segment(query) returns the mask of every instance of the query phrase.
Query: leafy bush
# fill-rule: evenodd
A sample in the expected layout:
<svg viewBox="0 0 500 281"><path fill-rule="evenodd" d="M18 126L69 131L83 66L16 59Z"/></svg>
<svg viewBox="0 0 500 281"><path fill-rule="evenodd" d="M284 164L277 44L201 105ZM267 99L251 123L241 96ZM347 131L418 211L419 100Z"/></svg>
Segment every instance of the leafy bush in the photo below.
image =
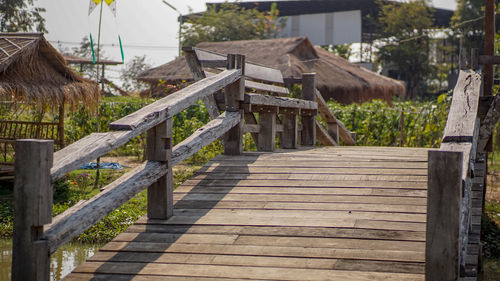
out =
<svg viewBox="0 0 500 281"><path fill-rule="evenodd" d="M375 100L369 103L357 104L343 105L330 101L328 105L338 119L342 121L348 129L357 134L357 145L366 146L397 146L420 147L435 147L439 146L446 121L451 100L451 96L444 94L438 97L437 101L424 102L408 101L395 101L392 107L380 100Z"/></svg>

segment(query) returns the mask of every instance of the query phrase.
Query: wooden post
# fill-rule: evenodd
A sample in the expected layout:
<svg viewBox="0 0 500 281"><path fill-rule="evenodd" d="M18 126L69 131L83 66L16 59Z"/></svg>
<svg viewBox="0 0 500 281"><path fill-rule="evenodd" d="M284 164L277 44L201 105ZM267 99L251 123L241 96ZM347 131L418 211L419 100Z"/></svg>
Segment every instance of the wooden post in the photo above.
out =
<svg viewBox="0 0 500 281"><path fill-rule="evenodd" d="M193 74L194 81L199 81L207 77L204 72L197 56L195 52L192 47L184 47L183 49L185 57L192 74ZM215 100L214 95L208 96L203 98L206 108L209 115L212 120L218 117L220 113Z"/></svg>
<svg viewBox="0 0 500 281"><path fill-rule="evenodd" d="M282 148L288 149L292 149L297 148L298 132L298 112L290 114L289 113L283 114L283 130L281 144Z"/></svg>
<svg viewBox="0 0 500 281"><path fill-rule="evenodd" d="M460 70L466 70L468 69L467 64L468 60L468 56L467 52L465 48L461 48L460 50L459 57L459 64Z"/></svg>
<svg viewBox="0 0 500 281"><path fill-rule="evenodd" d="M63 101L60 106L59 110L58 131L59 145L59 149L61 149L65 147L64 136L64 120L65 114L64 101Z"/></svg>
<svg viewBox="0 0 500 281"><path fill-rule="evenodd" d="M16 281L27 280L48 281L50 276L50 258L47 240L42 240L43 232L43 225L51 223L52 219L52 203L53 193L50 172L53 162L54 141L50 140L31 140L23 139L16 141L15 170L14 199L14 221L13 244L12 273L12 280Z"/></svg>
<svg viewBox="0 0 500 281"><path fill-rule="evenodd" d="M147 159L150 161L155 161L166 162L168 171L165 175L160 178L157 182L148 187L148 191L147 195L148 199L148 205L147 210L148 218L153 219L169 219L173 214L173 180L171 160L172 156L172 119L170 118L164 122L152 128L147 131Z"/></svg>
<svg viewBox="0 0 500 281"><path fill-rule="evenodd" d="M315 116L311 116L301 115L302 124L301 143L304 146L314 146L316 138ZM315 73L304 73L302 76L302 97L304 100L315 101Z"/></svg>
<svg viewBox="0 0 500 281"><path fill-rule="evenodd" d="M225 96L226 111L233 112L240 112L241 118L243 118L243 112L240 106L240 102L244 100L244 93L245 89L244 74L245 57L241 55L228 54L227 59L227 69L242 69L242 77L232 84L227 86L224 90ZM241 120L240 123L234 127L225 134L223 139L224 149L224 154L229 155L239 155L243 153L243 128Z"/></svg>
<svg viewBox="0 0 500 281"><path fill-rule="evenodd" d="M266 111L259 112L259 124L261 125L261 129L258 135L258 151L267 151L271 152L275 150L276 124L276 111L270 110L268 112Z"/></svg>
<svg viewBox="0 0 500 281"><path fill-rule="evenodd" d="M485 34L484 55L489 56L494 56L495 26L495 0L485 0L485 24L484 28ZM484 88L484 96L491 96L493 89L493 78L494 80L493 65L491 64L487 64L483 66Z"/></svg>
<svg viewBox="0 0 500 281"><path fill-rule="evenodd" d="M461 206L462 198L462 165L463 153L459 152L439 151L433 150L428 152L428 190L426 244L425 275L427 281L450 280L458 280L460 271L460 248L461 250L460 239Z"/></svg>
<svg viewBox="0 0 500 281"><path fill-rule="evenodd" d="M338 123L327 123L327 129L328 133L333 139L337 144L340 144L339 127Z"/></svg>
<svg viewBox="0 0 500 281"><path fill-rule="evenodd" d="M471 68L476 71L480 69L479 62L479 49L476 48L472 48L471 51Z"/></svg>

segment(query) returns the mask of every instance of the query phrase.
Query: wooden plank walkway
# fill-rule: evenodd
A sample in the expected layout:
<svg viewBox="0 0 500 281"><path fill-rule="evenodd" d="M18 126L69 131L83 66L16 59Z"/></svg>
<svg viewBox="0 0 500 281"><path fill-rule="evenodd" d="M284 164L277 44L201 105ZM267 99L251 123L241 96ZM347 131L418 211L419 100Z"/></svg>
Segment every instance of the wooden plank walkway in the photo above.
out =
<svg viewBox="0 0 500 281"><path fill-rule="evenodd" d="M297 150L280 150L273 153L250 152L240 156L221 156L211 161L175 191L175 215L168 220L148 220L143 218L101 249L98 253L76 269L64 280L372 280L424 280L427 170L427 149L366 147L323 147Z"/></svg>

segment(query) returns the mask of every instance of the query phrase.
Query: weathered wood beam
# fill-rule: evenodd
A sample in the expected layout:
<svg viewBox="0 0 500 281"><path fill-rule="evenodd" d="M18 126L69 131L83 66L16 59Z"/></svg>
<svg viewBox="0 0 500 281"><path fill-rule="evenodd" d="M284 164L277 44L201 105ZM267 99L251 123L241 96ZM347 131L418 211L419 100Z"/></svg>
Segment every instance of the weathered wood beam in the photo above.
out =
<svg viewBox="0 0 500 281"><path fill-rule="evenodd" d="M338 146L338 143L332 137L324 127L320 124L318 120L316 120L316 138L318 142L322 145L327 146Z"/></svg>
<svg viewBox="0 0 500 281"><path fill-rule="evenodd" d="M301 145L306 146L314 146L316 141L316 114L312 115L308 114L307 110L303 110L301 113L302 128L301 137ZM302 99L309 101L315 101L315 92L316 88L315 73L304 73L302 76ZM316 105L317 107L317 102L314 102Z"/></svg>
<svg viewBox="0 0 500 281"><path fill-rule="evenodd" d="M222 136L232 128L239 124L241 120L241 116L239 112L224 112L217 118L211 121L196 131L190 136L173 148L172 157L172 165L175 166L204 147Z"/></svg>
<svg viewBox="0 0 500 281"><path fill-rule="evenodd" d="M48 281L50 276L50 259L47 241L42 239L44 225L52 222L52 202L53 190L51 186L50 171L53 160L54 141L44 140L29 140L25 139L16 141L14 197L14 222L12 256L12 280L17 281L31 280L40 281Z"/></svg>
<svg viewBox="0 0 500 281"><path fill-rule="evenodd" d="M311 100L305 100L283 97L279 97L266 95L256 94L245 94L245 98L244 102L248 104L264 106L273 106L287 108L295 108L313 110L317 110L318 106L316 102Z"/></svg>
<svg viewBox="0 0 500 281"><path fill-rule="evenodd" d="M289 94L289 90L285 87L284 87L273 85L266 84L245 79L245 88L249 89L253 89L262 92L268 92L275 93L280 96L288 96ZM205 76L208 77L213 76L216 74L208 71L204 71Z"/></svg>
<svg viewBox="0 0 500 281"><path fill-rule="evenodd" d="M198 81L202 80L206 78L205 72L203 71L201 62L198 59L195 52L190 48L184 48L184 54L189 67L193 75L194 81ZM204 103L208 113L211 119L215 119L220 114L213 93L212 95L208 95L203 98Z"/></svg>
<svg viewBox="0 0 500 281"><path fill-rule="evenodd" d="M243 132L246 133L254 133L258 134L259 133L261 129L261 125L255 124L244 124L243 128Z"/></svg>
<svg viewBox="0 0 500 281"><path fill-rule="evenodd" d="M500 95L498 92L492 99L491 104L484 118L481 123L481 126L479 132L478 151L484 151L493 133L493 131L500 117Z"/></svg>
<svg viewBox="0 0 500 281"><path fill-rule="evenodd" d="M257 64L256 63L246 62L245 65L245 75L250 78L262 81L273 83L277 83L284 84L283 77L280 70ZM196 53L197 57L203 62L203 66L207 65L208 67L209 61L213 61L218 64L227 59L226 55L221 54L214 52L201 49L197 48L192 48ZM219 67L223 67L226 65L222 65Z"/></svg>
<svg viewBox="0 0 500 281"><path fill-rule="evenodd" d="M275 150L276 127L276 114L274 113L261 112L259 115L259 123L261 127L260 133L258 135L258 151L267 151L271 152Z"/></svg>
<svg viewBox="0 0 500 281"><path fill-rule="evenodd" d="M208 77L155 102L142 108L135 112L110 124L110 130L137 130L144 131L153 127L180 112L200 99L213 94L215 92L222 89L238 80L242 75L241 69L233 69L224 71L212 77Z"/></svg>
<svg viewBox="0 0 500 281"><path fill-rule="evenodd" d="M53 222L47 226L43 238L49 241L49 249L50 253L54 252L61 246L90 227L104 217L130 199L135 195L156 181L167 173L167 169L166 165L156 161L146 161L110 184L104 187L104 191L87 201L76 205L70 208L62 214L54 218Z"/></svg>
<svg viewBox="0 0 500 281"><path fill-rule="evenodd" d="M491 65L496 65L500 64L500 56L494 56L484 55L480 55L479 58L479 64L482 65L490 64Z"/></svg>
<svg viewBox="0 0 500 281"><path fill-rule="evenodd" d="M223 135L224 145L224 155L239 155L243 153L243 122L242 122L244 110L241 108L241 104L244 99L245 91L244 85L245 65L245 56L230 54L227 57L227 69L240 69L242 73L242 77L233 83L229 85L224 89L225 99L225 104L226 112L239 112L240 120L236 125L231 128Z"/></svg>
<svg viewBox="0 0 500 281"><path fill-rule="evenodd" d="M338 128L338 137L342 140L345 145L355 145L356 141L353 137L353 133L347 129L343 123L335 117L333 113L328 106L326 102L323 98L320 92L316 88L315 93L315 100L318 105L318 112L323 119L327 124L337 124Z"/></svg>
<svg viewBox="0 0 500 281"><path fill-rule="evenodd" d="M86 163L115 149L142 133L140 130L135 130L131 131L116 131L104 133L94 133L79 140L54 153L54 165L51 170L52 182L64 176L66 173L76 169Z"/></svg>
<svg viewBox="0 0 500 281"><path fill-rule="evenodd" d="M247 80L245 80L245 88L250 89L254 89L258 91L268 92L275 93L281 96L287 96L289 95L289 91L287 88L279 86L265 84Z"/></svg>
<svg viewBox="0 0 500 281"><path fill-rule="evenodd" d="M429 151L428 174L428 189L426 247L426 261L425 272L426 280L432 281L445 280L459 280L460 270L460 235L462 192L462 168L463 154L460 152L438 151Z"/></svg>
<svg viewBox="0 0 500 281"><path fill-rule="evenodd" d="M454 90L453 98L445 128L443 134L443 143L450 142L472 142L474 132L474 128L478 111L481 82L482 78L480 73L470 70L461 70L459 74L459 78Z"/></svg>
<svg viewBox="0 0 500 281"><path fill-rule="evenodd" d="M147 188L147 216L151 219L169 219L173 214L173 182L172 165L171 161L172 157L172 117L147 131L147 142L146 153L148 161L158 161L164 163L167 168L167 173Z"/></svg>

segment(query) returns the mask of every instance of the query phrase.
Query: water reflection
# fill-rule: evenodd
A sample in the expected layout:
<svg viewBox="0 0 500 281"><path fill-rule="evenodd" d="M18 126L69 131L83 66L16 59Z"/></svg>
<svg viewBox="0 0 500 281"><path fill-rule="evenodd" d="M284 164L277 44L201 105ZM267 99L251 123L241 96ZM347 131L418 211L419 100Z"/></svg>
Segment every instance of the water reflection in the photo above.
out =
<svg viewBox="0 0 500 281"><path fill-rule="evenodd" d="M51 280L56 281L60 280L72 271L75 267L79 265L96 252L102 245L90 244L68 243L62 247L55 253L51 256L51 260L50 264L51 268ZM13 241L0 239L0 281L6 281L10 280L11 264L12 253L11 249Z"/></svg>

